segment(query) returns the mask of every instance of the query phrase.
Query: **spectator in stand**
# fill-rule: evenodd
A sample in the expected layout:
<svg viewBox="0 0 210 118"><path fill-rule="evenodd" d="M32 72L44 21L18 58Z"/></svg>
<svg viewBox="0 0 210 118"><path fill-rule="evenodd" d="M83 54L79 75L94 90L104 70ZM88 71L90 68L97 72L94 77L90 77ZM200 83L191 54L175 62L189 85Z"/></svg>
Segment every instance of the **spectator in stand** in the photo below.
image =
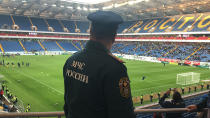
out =
<svg viewBox="0 0 210 118"><path fill-rule="evenodd" d="M4 107L3 109L3 103L4 102L0 101L0 111L3 111Z"/></svg>
<svg viewBox="0 0 210 118"><path fill-rule="evenodd" d="M184 108L185 106L184 100L182 99L181 95L178 91L174 91L172 98L172 100L170 101L165 101L166 97L167 99L171 91L169 90L168 90L159 101L160 106L164 108ZM182 118L182 113L166 113L166 118Z"/></svg>
<svg viewBox="0 0 210 118"><path fill-rule="evenodd" d="M6 111L9 111L8 105L7 105L3 103L3 107L4 109L2 110Z"/></svg>
<svg viewBox="0 0 210 118"><path fill-rule="evenodd" d="M210 118L210 90L208 94L206 98L205 96L204 99L199 103L195 105L191 105L187 106L189 112L190 111L194 111L195 110L202 111L203 108L208 108L208 114L207 114L201 118Z"/></svg>
<svg viewBox="0 0 210 118"><path fill-rule="evenodd" d="M0 94L0 99L2 100L3 99L3 95L4 93L3 89L1 89Z"/></svg>
<svg viewBox="0 0 210 118"><path fill-rule="evenodd" d="M17 110L14 105L12 105L9 110L9 112L16 112Z"/></svg>

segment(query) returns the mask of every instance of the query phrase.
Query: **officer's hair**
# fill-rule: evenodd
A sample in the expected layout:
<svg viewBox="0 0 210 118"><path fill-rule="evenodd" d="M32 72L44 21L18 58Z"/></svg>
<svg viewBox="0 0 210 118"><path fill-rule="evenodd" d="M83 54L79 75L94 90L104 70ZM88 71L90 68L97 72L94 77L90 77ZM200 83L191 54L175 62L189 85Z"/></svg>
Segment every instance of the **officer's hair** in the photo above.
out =
<svg viewBox="0 0 210 118"><path fill-rule="evenodd" d="M108 24L96 23L92 23L91 26L90 33L91 37L97 40L107 40L111 39L109 40L114 40L115 36L116 36L117 32L118 25L114 24Z"/></svg>
<svg viewBox="0 0 210 118"><path fill-rule="evenodd" d="M172 99L176 102L184 101L183 100L180 93L176 91L175 91L172 98L174 98Z"/></svg>

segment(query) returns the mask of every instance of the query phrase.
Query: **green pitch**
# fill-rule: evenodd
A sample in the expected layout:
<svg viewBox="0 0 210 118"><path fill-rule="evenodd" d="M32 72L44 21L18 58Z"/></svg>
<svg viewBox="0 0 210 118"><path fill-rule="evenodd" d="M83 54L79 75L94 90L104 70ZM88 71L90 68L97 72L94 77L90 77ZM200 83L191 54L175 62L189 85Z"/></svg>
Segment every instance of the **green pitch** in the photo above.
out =
<svg viewBox="0 0 210 118"><path fill-rule="evenodd" d="M37 112L50 111L62 111L64 102L64 87L62 71L64 63L69 56L59 55L61 56L19 56L7 58L3 58L7 62L13 62L16 64L14 68L10 65L9 67L4 67L0 66L0 74L4 76L3 80L6 80L8 88L13 94L17 96L19 101L23 101L22 102L25 107L28 103L31 104L31 111ZM142 94L146 94L152 92L166 91L169 88L181 87L176 85L176 77L177 73L192 72L196 72L201 73L201 79L210 79L210 70L206 69L191 67L172 65L166 65L164 68L163 64L157 63L146 62L138 61L126 60L126 65L128 69L128 73L131 81L132 96L139 96ZM25 61L24 66L23 67L21 62L21 69L17 67L17 62ZM26 62L30 62L30 67L26 67L25 64ZM142 80L142 76L146 76L146 80ZM3 60L1 56L0 61Z"/></svg>

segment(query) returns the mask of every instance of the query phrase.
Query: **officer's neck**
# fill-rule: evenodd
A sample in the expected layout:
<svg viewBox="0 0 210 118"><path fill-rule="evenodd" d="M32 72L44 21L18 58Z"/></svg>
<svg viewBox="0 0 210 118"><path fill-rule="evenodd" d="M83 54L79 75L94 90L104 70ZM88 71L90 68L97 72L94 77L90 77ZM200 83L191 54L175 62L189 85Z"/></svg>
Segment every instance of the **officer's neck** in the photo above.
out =
<svg viewBox="0 0 210 118"><path fill-rule="evenodd" d="M108 48L106 49L111 50L113 43L113 41L111 40L98 40L93 38L91 39L90 40L98 42L105 46L105 48Z"/></svg>

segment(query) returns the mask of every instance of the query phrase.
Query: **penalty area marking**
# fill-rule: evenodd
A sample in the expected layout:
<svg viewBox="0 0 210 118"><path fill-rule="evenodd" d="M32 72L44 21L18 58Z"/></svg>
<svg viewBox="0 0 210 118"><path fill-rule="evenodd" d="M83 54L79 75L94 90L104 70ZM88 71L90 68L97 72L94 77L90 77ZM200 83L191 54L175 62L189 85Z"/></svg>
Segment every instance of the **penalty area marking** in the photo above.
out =
<svg viewBox="0 0 210 118"><path fill-rule="evenodd" d="M37 82L49 88L48 89L50 88L51 89L52 89L57 92L63 95L64 95L64 93L48 85L43 82L39 81L35 78L32 76L24 74L23 72L17 71L19 73Z"/></svg>
<svg viewBox="0 0 210 118"><path fill-rule="evenodd" d="M209 80L201 80L201 82L210 82L210 78Z"/></svg>

